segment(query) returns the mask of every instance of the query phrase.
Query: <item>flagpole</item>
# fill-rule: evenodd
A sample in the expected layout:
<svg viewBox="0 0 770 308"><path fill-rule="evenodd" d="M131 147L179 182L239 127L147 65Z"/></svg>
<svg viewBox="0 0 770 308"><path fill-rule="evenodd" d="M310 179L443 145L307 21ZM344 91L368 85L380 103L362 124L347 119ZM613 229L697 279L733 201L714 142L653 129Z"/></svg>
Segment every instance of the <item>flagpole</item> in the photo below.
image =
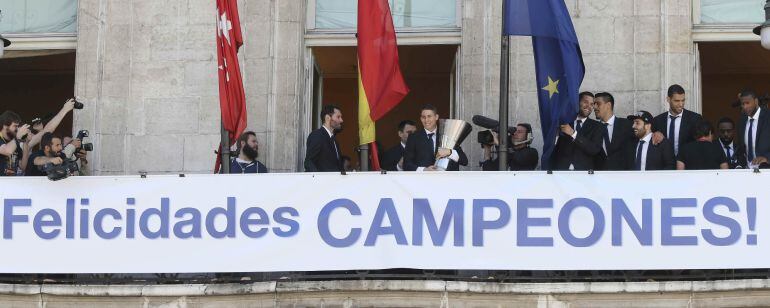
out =
<svg viewBox="0 0 770 308"><path fill-rule="evenodd" d="M222 174L230 174L230 155L231 157L230 148L229 133L224 127L224 122L221 122L221 138L220 151L222 159L221 160L221 170Z"/></svg>
<svg viewBox="0 0 770 308"><path fill-rule="evenodd" d="M369 168L368 160L369 154L368 156L369 150L369 144L362 144L364 145L360 145L359 150L360 148L359 164L361 172L362 171L370 171Z"/></svg>
<svg viewBox="0 0 770 308"><path fill-rule="evenodd" d="M501 26L501 49L500 72L500 92L499 115L499 129L498 127L499 139L498 155L499 163L499 170L502 171L508 170L507 160L508 154L508 125L509 121L508 116L509 90L509 56L510 36L505 34L505 23L503 19ZM503 15L505 15L507 0L502 1L503 11Z"/></svg>

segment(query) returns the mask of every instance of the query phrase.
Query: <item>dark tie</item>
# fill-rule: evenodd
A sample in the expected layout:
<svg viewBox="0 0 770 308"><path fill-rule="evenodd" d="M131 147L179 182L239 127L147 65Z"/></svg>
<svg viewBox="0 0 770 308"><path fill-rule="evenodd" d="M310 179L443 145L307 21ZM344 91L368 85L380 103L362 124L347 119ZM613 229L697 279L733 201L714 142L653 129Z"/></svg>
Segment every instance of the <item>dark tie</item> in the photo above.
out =
<svg viewBox="0 0 770 308"><path fill-rule="evenodd" d="M726 146L725 146L727 154L727 158L729 162L732 162L732 155L731 150L729 145L728 145Z"/></svg>
<svg viewBox="0 0 770 308"><path fill-rule="evenodd" d="M753 126L754 119L750 117L749 122L748 136L747 140L748 140L747 146L748 148L747 152L748 162L749 162L753 161L754 157Z"/></svg>
<svg viewBox="0 0 770 308"><path fill-rule="evenodd" d="M675 122L677 118L677 116L670 115L670 119L671 119L669 126L668 133L668 138L673 144L675 141Z"/></svg>
<svg viewBox="0 0 770 308"><path fill-rule="evenodd" d="M428 136L429 141L431 142L431 146L432 146L434 153L436 150L435 143L433 141L433 136L436 134L434 133L429 133Z"/></svg>
<svg viewBox="0 0 770 308"><path fill-rule="evenodd" d="M340 159L340 155L339 151L337 147L336 140L336 135L332 135L331 138L331 142L334 149L338 161Z"/></svg>
<svg viewBox="0 0 770 308"><path fill-rule="evenodd" d="M582 120L577 120L576 131L578 133L579 133L582 127Z"/></svg>
<svg viewBox="0 0 770 308"><path fill-rule="evenodd" d="M642 170L642 156L643 146L645 142L644 140L640 140L637 148L635 166L636 166L636 170Z"/></svg>
<svg viewBox="0 0 770 308"><path fill-rule="evenodd" d="M608 127L609 123L603 123L604 125L603 134L603 138L605 146L605 149L607 148L609 147L610 143ZM607 153L606 150L605 150L605 154Z"/></svg>

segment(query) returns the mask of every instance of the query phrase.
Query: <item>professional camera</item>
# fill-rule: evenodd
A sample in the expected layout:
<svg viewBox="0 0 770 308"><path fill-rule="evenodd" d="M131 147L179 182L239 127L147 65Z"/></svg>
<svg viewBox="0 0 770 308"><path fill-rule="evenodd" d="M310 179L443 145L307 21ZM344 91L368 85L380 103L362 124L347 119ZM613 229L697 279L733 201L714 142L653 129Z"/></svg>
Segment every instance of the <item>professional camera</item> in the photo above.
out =
<svg viewBox="0 0 770 308"><path fill-rule="evenodd" d="M77 135L75 139L81 140L81 147L79 147L76 151L76 152L82 149L86 151L93 151L93 144L91 143L86 143L82 142L85 138L89 137L89 131L87 130L80 130Z"/></svg>
<svg viewBox="0 0 770 308"><path fill-rule="evenodd" d="M82 109L84 108L84 104L81 102L80 102L76 99L75 99L73 108L76 109Z"/></svg>
<svg viewBox="0 0 770 308"><path fill-rule="evenodd" d="M478 143L485 145L494 145L494 138L492 134L492 131L499 133L499 121L486 117L479 115L474 115L472 118L472 122L477 125L488 129L477 133L477 137ZM516 131L516 127L511 127L509 126L507 130L508 134L512 134Z"/></svg>
<svg viewBox="0 0 770 308"><path fill-rule="evenodd" d="M69 175L79 171L79 168L75 160L69 160L65 159L61 165L55 165L51 163L48 163L43 166L43 171L46 172L47 176L49 180L56 181L67 178Z"/></svg>

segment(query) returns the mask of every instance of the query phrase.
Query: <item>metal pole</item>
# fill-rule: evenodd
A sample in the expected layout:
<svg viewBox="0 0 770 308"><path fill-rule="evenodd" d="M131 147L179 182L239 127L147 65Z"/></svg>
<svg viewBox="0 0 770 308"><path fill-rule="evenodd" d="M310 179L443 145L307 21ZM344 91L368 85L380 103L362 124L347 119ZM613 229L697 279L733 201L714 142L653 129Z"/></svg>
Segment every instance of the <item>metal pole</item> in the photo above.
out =
<svg viewBox="0 0 770 308"><path fill-rule="evenodd" d="M222 159L221 162L221 172L224 174L230 174L230 155L231 157L230 149L230 145L229 134L227 130L225 130L223 121L221 124L221 138L220 151Z"/></svg>
<svg viewBox="0 0 770 308"><path fill-rule="evenodd" d="M359 163L361 172L362 171L369 171L369 160L368 162L369 154L368 156L369 150L369 146L368 144L364 144L359 146L360 152Z"/></svg>
<svg viewBox="0 0 770 308"><path fill-rule="evenodd" d="M499 169L501 171L508 170L507 162L508 152L508 111L509 79L509 56L510 37L505 34L505 22L501 22L501 49L500 72L500 91L499 114L499 145L498 149ZM503 1L503 14L505 14L506 6L507 1Z"/></svg>

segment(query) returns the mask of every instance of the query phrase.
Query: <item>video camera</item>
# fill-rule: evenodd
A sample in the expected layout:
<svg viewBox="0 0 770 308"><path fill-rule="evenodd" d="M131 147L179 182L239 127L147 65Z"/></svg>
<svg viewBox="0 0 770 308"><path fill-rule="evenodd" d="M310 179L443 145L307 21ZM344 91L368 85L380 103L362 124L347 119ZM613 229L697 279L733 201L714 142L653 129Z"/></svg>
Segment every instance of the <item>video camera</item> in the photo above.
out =
<svg viewBox="0 0 770 308"><path fill-rule="evenodd" d="M55 165L51 163L48 163L43 166L42 170L46 173L49 180L56 181L67 178L70 175L80 170L76 162L77 161L65 159L61 165Z"/></svg>
<svg viewBox="0 0 770 308"><path fill-rule="evenodd" d="M480 126L488 130L478 131L477 136L478 143L485 145L494 145L494 138L492 134L492 131L499 133L499 121L484 116L478 115L474 115L472 118L472 122L476 125ZM516 127L511 127L509 126L507 130L507 134L512 134L516 132Z"/></svg>
<svg viewBox="0 0 770 308"><path fill-rule="evenodd" d="M77 139L81 141L81 145L80 147L76 149L76 152L82 149L82 150L89 151L93 151L93 144L91 143L86 143L82 142L85 138L89 137L89 131L87 130L80 130L77 135L75 139Z"/></svg>

